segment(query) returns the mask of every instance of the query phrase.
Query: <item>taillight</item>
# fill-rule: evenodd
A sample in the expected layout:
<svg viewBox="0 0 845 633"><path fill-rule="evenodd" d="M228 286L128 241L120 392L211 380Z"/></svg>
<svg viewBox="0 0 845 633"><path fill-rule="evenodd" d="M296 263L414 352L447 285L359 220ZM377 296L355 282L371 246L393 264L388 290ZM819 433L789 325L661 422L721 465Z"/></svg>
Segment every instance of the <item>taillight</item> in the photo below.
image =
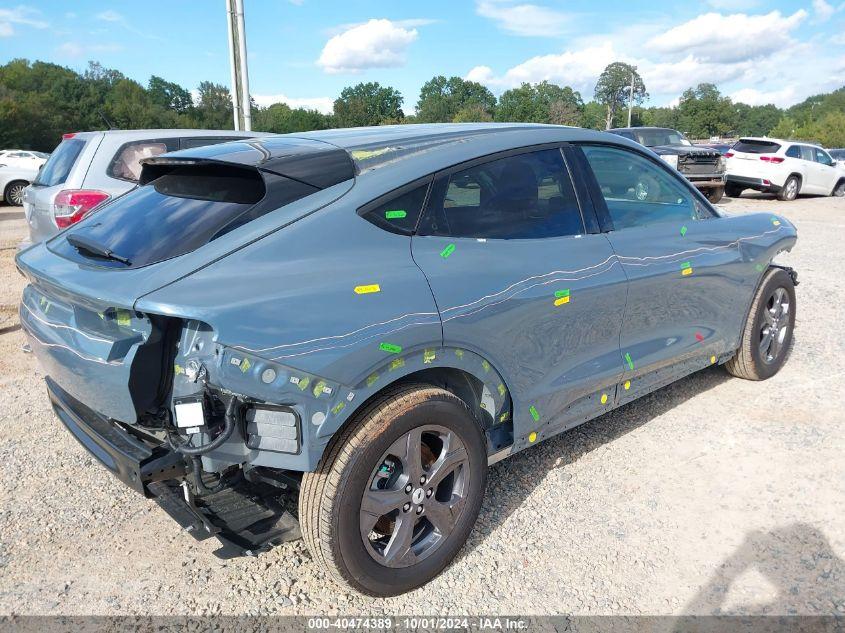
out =
<svg viewBox="0 0 845 633"><path fill-rule="evenodd" d="M54 203L54 220L57 228L65 228L80 221L95 207L109 198L108 194L100 191L90 190L63 190L57 194Z"/></svg>
<svg viewBox="0 0 845 633"><path fill-rule="evenodd" d="M74 137L76 133L66 133L62 135L63 140L64 139L70 139Z"/></svg>
<svg viewBox="0 0 845 633"><path fill-rule="evenodd" d="M727 152L724 154L725 158L729 158L734 156L734 153L732 152Z"/></svg>
<svg viewBox="0 0 845 633"><path fill-rule="evenodd" d="M779 164L784 162L784 158L779 156L775 156L761 155L760 158L761 161L768 162L775 164Z"/></svg>

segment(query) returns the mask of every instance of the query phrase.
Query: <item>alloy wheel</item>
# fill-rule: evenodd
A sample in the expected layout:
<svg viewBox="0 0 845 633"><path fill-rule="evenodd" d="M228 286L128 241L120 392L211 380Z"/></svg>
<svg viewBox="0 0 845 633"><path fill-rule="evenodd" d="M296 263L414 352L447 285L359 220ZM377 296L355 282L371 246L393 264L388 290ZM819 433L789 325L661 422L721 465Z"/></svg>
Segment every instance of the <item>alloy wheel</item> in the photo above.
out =
<svg viewBox="0 0 845 633"><path fill-rule="evenodd" d="M784 349L784 343L788 335L790 315L790 297L785 287L779 286L771 294L767 300L763 310L763 317L759 334L759 347L761 360L770 365L780 356Z"/></svg>
<svg viewBox="0 0 845 633"><path fill-rule="evenodd" d="M22 184L14 184L8 191L8 200L12 205L19 206L23 205L24 192L26 185Z"/></svg>
<svg viewBox="0 0 845 633"><path fill-rule="evenodd" d="M379 563L388 567L409 567L428 557L443 544L455 527L463 511L469 487L470 470L468 453L463 442L455 432L439 425L426 425L411 430L400 437L385 452L372 472L362 498L360 514L360 529L367 551Z"/></svg>

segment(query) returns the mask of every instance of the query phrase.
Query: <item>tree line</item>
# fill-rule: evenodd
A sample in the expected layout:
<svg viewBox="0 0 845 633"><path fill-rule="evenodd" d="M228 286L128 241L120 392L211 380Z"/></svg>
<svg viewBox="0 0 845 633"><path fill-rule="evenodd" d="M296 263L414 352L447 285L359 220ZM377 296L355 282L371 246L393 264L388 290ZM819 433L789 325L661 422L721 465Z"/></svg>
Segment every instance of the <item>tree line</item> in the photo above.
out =
<svg viewBox="0 0 845 633"><path fill-rule="evenodd" d="M845 87L830 94L817 95L785 110L772 105L753 106L733 102L712 84L700 84L685 91L674 107L642 107L649 94L636 68L617 61L606 68L597 81L592 99L587 102L577 90L545 81L535 84L525 83L496 96L482 84L457 77L435 76L423 85L411 115L404 112L405 99L397 89L371 81L343 88L328 115L308 108L293 108L281 102L263 108L252 103L253 130L282 133L345 127L408 123L493 121L552 123L598 129L626 125L630 104L632 124L677 128L692 138L765 134L820 142L828 146L845 146ZM231 96L228 87L206 81L200 83L195 97L187 88L153 75L146 86L94 61L81 73L53 63L15 59L0 67L0 146L52 151L64 132L101 129L178 128L233 129Z"/></svg>

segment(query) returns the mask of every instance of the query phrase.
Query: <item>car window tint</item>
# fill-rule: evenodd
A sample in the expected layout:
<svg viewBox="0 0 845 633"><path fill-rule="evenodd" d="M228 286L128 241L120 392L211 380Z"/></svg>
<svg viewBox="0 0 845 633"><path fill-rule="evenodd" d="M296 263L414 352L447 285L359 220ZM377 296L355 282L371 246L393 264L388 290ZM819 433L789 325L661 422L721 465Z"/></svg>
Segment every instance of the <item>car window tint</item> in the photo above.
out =
<svg viewBox="0 0 845 633"><path fill-rule="evenodd" d="M823 150L815 147L815 158L818 163L829 166L832 165L832 160L828 154Z"/></svg>
<svg viewBox="0 0 845 633"><path fill-rule="evenodd" d="M584 227L572 182L559 149L550 149L502 158L453 173L439 182L438 195L432 194L420 233L465 238L506 239L531 239L584 234Z"/></svg>
<svg viewBox="0 0 845 633"><path fill-rule="evenodd" d="M814 154L814 148L807 146L800 146L801 152L801 159L808 161L815 161Z"/></svg>
<svg viewBox="0 0 845 633"><path fill-rule="evenodd" d="M702 205L697 205L694 196L665 168L634 152L620 148L596 146L584 146L583 150L595 176L616 230L665 222L681 222L699 218L697 210L700 206L703 212L710 215Z"/></svg>
<svg viewBox="0 0 845 633"><path fill-rule="evenodd" d="M732 148L735 152L752 153L757 153L761 154L766 153L775 153L780 149L781 145L777 143L770 141L750 139L741 139L735 143Z"/></svg>
<svg viewBox="0 0 845 633"><path fill-rule="evenodd" d="M33 184L44 186L52 186L64 183L66 181L86 142L80 139L64 139L53 152L38 174L37 178Z"/></svg>
<svg viewBox="0 0 845 633"><path fill-rule="evenodd" d="M794 145L789 147L789 148L786 152L786 156L792 158L801 158L801 154L800 147L796 145Z"/></svg>
<svg viewBox="0 0 845 633"><path fill-rule="evenodd" d="M172 167L148 184L142 185L104 205L68 232L86 238L129 260L132 267L140 267L190 252L248 222L317 191L315 187L274 174L262 174L256 169L224 165L186 165ZM70 259L110 267L125 267L122 263L89 256L80 252L63 238L51 243L50 249Z"/></svg>
<svg viewBox="0 0 845 633"><path fill-rule="evenodd" d="M393 233L410 234L415 230L428 190L429 182L417 186L405 187L396 192L383 196L377 200L359 209L359 214L365 219L378 227Z"/></svg>
<svg viewBox="0 0 845 633"><path fill-rule="evenodd" d="M181 139L181 149L187 149L217 144L235 140L243 140L243 137L187 137Z"/></svg>
<svg viewBox="0 0 845 633"><path fill-rule="evenodd" d="M107 170L107 174L114 178L135 182L139 180L141 172L141 160L155 156L178 149L178 141L174 139L158 139L156 140L148 140L126 143L119 148Z"/></svg>

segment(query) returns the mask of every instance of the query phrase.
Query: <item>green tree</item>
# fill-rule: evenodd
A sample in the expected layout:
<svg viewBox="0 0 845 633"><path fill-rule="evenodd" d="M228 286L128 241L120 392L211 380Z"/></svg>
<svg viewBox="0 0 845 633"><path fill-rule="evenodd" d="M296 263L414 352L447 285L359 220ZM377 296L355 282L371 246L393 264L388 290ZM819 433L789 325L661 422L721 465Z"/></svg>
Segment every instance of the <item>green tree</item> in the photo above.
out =
<svg viewBox="0 0 845 633"><path fill-rule="evenodd" d="M456 123L471 122L489 122L493 120L492 116L486 108L482 104L476 103L472 103L467 105L456 113L452 121Z"/></svg>
<svg viewBox="0 0 845 633"><path fill-rule="evenodd" d="M568 86L563 87L544 81L535 85L524 83L518 88L507 90L500 98L496 113L496 120L506 122L526 122L549 123L571 125L578 124L581 120L584 109L583 101L580 94Z"/></svg>
<svg viewBox="0 0 845 633"><path fill-rule="evenodd" d="M203 80L198 87L198 100L193 112L200 127L210 129L233 129L234 125L233 118L233 109L230 91L227 87Z"/></svg>
<svg viewBox="0 0 845 633"><path fill-rule="evenodd" d="M326 129L331 126L328 117L317 111L300 108L293 109L283 103L275 103L266 108L258 108L253 113L254 130L278 133L287 133Z"/></svg>
<svg viewBox="0 0 845 633"><path fill-rule="evenodd" d="M617 114L625 110L632 99L634 104L639 104L648 97L645 84L634 66L621 62L613 62L607 66L598 79L594 94L596 101L605 106L605 129L609 129L616 124Z"/></svg>
<svg viewBox="0 0 845 633"><path fill-rule="evenodd" d="M190 92L179 85L175 83L167 81L160 77L154 75L150 77L147 88L151 101L158 106L181 113L186 112L193 106L193 100Z"/></svg>
<svg viewBox="0 0 845 633"><path fill-rule="evenodd" d="M773 128L777 125L783 115L782 110L772 104L753 106L742 103L735 103L734 105L737 134L741 136L761 136L768 135Z"/></svg>
<svg viewBox="0 0 845 633"><path fill-rule="evenodd" d="M344 88L339 97L334 103L334 114L339 127L369 126L401 121L404 117L401 107L403 98L398 90L387 86L383 87L375 81L367 83L360 83L354 86Z"/></svg>
<svg viewBox="0 0 845 633"><path fill-rule="evenodd" d="M595 101L590 101L585 104L580 125L585 128L599 130L605 129L605 107Z"/></svg>
<svg viewBox="0 0 845 633"><path fill-rule="evenodd" d="M737 124L736 112L730 99L722 96L714 84L702 83L696 87L685 90L681 97L677 110L678 118L678 127L686 134L694 138L708 138L715 135L723 135L735 132Z"/></svg>
<svg viewBox="0 0 845 633"><path fill-rule="evenodd" d="M496 98L488 88L476 82L468 81L456 76L447 78L443 75L434 77L422 86L417 107L417 122L449 122L454 120L461 111L465 111L464 117L469 113L475 113L471 116L488 118L477 118L472 120L491 120L496 104Z"/></svg>

